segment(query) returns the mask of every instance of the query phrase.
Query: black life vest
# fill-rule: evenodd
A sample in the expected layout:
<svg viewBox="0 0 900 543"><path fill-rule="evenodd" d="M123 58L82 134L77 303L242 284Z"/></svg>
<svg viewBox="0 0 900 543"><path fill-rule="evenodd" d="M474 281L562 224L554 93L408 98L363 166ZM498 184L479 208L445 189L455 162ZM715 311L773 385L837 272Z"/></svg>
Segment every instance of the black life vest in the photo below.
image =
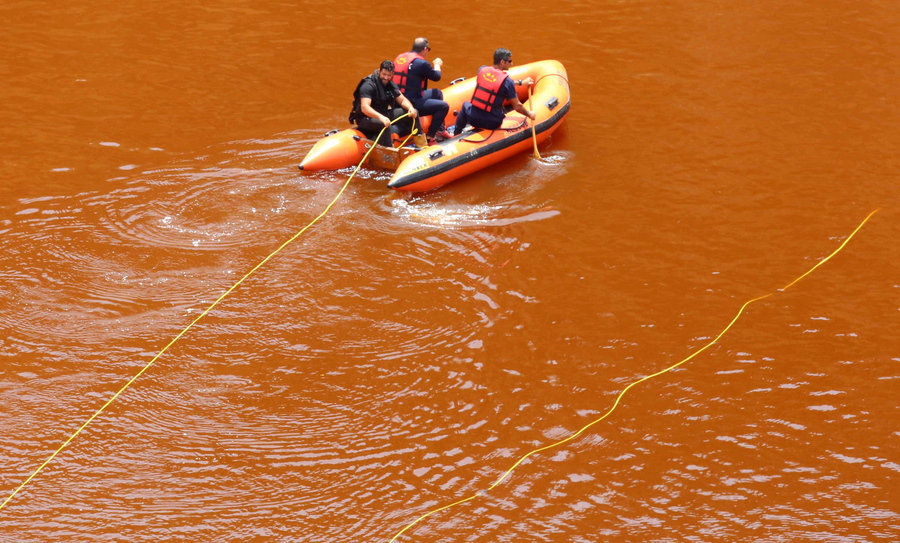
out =
<svg viewBox="0 0 900 543"><path fill-rule="evenodd" d="M473 106L487 112L491 112L501 107L504 99L500 98L499 93L505 80L508 76L505 72L492 66L484 66L479 70L476 80L476 86L471 101Z"/></svg>
<svg viewBox="0 0 900 543"><path fill-rule="evenodd" d="M372 74L362 78L353 93L353 105L348 119L351 124L356 123L359 116L364 116L361 110L361 102L360 91L362 86L368 81L372 81L376 90L376 96L372 97L371 107L381 114L385 115L389 114L396 100L399 95L395 95L392 89L386 89L379 77L379 71L377 70Z"/></svg>

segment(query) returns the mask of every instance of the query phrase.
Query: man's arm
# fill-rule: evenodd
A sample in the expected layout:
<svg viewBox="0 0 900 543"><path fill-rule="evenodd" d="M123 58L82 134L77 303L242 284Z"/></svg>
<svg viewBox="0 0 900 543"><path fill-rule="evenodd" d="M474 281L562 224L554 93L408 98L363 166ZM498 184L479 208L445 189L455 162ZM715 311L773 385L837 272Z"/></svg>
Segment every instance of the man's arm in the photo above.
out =
<svg viewBox="0 0 900 543"><path fill-rule="evenodd" d="M527 110L519 100L515 91L513 95L510 99L510 104L514 110L524 115L533 121L536 117L533 111ZM511 80L513 84L513 90L516 84L529 86L534 83L533 78L529 77L524 80Z"/></svg>
<svg viewBox="0 0 900 543"><path fill-rule="evenodd" d="M430 73L428 79L435 82L440 81L442 76L441 71L443 62L441 58L435 58L433 65L433 69L430 69Z"/></svg>
<svg viewBox="0 0 900 543"><path fill-rule="evenodd" d="M390 126L390 119L376 111L375 109L371 107L371 98L367 97L360 97L360 108L362 113L368 117L380 120L383 124L386 127Z"/></svg>
<svg viewBox="0 0 900 543"><path fill-rule="evenodd" d="M534 112L529 110L525 108L521 102L516 98L510 99L510 104L514 110L524 115L530 119L535 120L536 116Z"/></svg>
<svg viewBox="0 0 900 543"><path fill-rule="evenodd" d="M411 73L413 73L424 80L436 82L441 80L441 68L443 63L442 59L438 58L434 60L434 67L426 60L416 58L410 68Z"/></svg>

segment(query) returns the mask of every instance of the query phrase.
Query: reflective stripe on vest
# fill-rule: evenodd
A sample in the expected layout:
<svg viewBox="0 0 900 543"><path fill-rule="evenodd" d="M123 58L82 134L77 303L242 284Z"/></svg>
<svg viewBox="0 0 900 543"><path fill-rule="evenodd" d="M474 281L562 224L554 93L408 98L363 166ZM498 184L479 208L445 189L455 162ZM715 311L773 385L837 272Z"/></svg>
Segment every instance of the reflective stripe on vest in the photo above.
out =
<svg viewBox="0 0 900 543"><path fill-rule="evenodd" d="M483 66L479 71L476 80L476 85L471 102L473 106L485 111L490 112L501 106L503 100L499 98L499 92L505 80L508 76L505 72L492 66Z"/></svg>
<svg viewBox="0 0 900 543"><path fill-rule="evenodd" d="M426 60L420 54L410 51L399 55L394 62L394 72L393 81L399 86L401 91L405 94L409 91L418 91L420 94L424 89L424 85L421 85L417 88L411 89L407 88L407 82L409 73L409 69L412 63L416 59Z"/></svg>

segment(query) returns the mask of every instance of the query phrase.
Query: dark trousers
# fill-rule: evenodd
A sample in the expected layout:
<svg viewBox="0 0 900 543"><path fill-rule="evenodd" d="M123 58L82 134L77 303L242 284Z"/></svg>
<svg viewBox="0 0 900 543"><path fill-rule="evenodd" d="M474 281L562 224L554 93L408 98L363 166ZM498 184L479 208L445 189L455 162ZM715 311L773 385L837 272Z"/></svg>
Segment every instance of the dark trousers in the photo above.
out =
<svg viewBox="0 0 900 543"><path fill-rule="evenodd" d="M441 129L444 125L445 118L449 111L449 106L447 102L443 101L443 92L439 89L427 89L423 94L422 98L413 101L413 105L420 116L432 115L432 119L427 133L427 137L434 137L435 133ZM421 131L421 125L416 125L418 126Z"/></svg>
<svg viewBox="0 0 900 543"><path fill-rule="evenodd" d="M459 135L468 123L477 128L491 129L491 130L499 128L502 124L504 116L491 115L478 108L476 108L468 101L461 106L457 119L454 135Z"/></svg>
<svg viewBox="0 0 900 543"><path fill-rule="evenodd" d="M395 134L401 135L410 133L411 127L411 121L408 117L399 122L392 124L389 128L385 128L383 124L379 119L361 115L359 115L356 120L358 129L370 140L374 140L382 129L385 129L378 141L378 144L386 146L392 146L392 135ZM399 107L395 107L386 115L389 119L393 120L401 116L407 112Z"/></svg>

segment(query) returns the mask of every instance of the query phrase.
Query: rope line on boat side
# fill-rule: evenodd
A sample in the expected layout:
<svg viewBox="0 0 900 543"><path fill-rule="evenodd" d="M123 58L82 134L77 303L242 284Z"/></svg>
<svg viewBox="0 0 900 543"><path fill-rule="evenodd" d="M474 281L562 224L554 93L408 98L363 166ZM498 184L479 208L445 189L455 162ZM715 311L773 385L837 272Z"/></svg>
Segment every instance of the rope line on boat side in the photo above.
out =
<svg viewBox="0 0 900 543"><path fill-rule="evenodd" d="M239 286L250 276L288 245L294 241L328 213L343 193L376 145L373 143L336 195L320 214L261 261L229 288L198 316L180 332L102 406L95 412L46 460L0 504L0 510L30 482L35 477L98 416L142 375L158 359L221 301ZM375 139L376 143L387 128L385 126ZM393 120L391 124L409 115L407 113Z"/></svg>
<svg viewBox="0 0 900 543"><path fill-rule="evenodd" d="M657 372L639 379L627 385L617 396L612 406L600 417L587 424L575 433L566 438L533 450L522 456L493 483L486 490L482 490L468 497L427 512L408 524L391 539L389 543L394 543L401 535L414 526L431 515L472 500L492 490L509 476L514 469L530 456L574 440L591 427L605 419L616 409L625 393L638 384L668 372L686 363L716 343L734 324L742 314L747 306L752 303L773 296L774 292L751 299L743 304L729 324L711 341L679 362ZM790 283L775 292L783 292L811 273L841 251L854 236L879 209L874 209L841 244L837 249Z"/></svg>

